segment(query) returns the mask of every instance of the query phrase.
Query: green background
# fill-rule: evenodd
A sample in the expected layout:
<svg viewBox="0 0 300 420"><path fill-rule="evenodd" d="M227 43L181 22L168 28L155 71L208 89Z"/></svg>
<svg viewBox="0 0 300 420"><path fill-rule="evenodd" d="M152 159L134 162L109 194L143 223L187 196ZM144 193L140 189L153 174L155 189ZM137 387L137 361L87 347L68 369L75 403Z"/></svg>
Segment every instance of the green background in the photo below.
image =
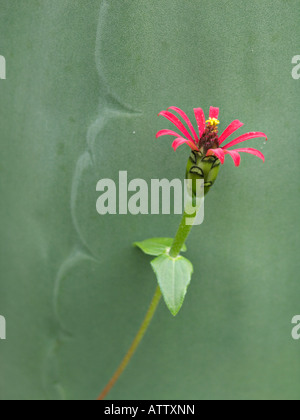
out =
<svg viewBox="0 0 300 420"><path fill-rule="evenodd" d="M229 157L206 201L204 225L194 229L189 240L187 257L194 263L195 271L183 309L174 319L162 303L147 334L132 362L110 395L111 399L298 399L300 395L300 343L291 339L291 317L300 313L299 158L299 82L292 79L292 57L299 54L300 0L160 0L0 0L0 53L7 59L7 80L0 80L0 197L0 256L1 260L0 313L7 319L7 341L0 341L0 399L95 399L128 349L156 288L148 257L131 247L132 242L155 236L173 236L180 220L180 216L99 216L96 211L96 182L102 178L117 179L119 170L128 170L130 178L183 178L189 151L184 147L174 154L169 138L155 139L155 131L172 125L156 115L171 105L182 107L191 117L193 107L201 106L207 112L210 105L221 107L221 130L236 117L244 122L246 131L265 131L270 139L266 146L261 140L250 140L247 145L261 149L266 154L266 164L251 155L243 155L241 168L236 169Z"/></svg>

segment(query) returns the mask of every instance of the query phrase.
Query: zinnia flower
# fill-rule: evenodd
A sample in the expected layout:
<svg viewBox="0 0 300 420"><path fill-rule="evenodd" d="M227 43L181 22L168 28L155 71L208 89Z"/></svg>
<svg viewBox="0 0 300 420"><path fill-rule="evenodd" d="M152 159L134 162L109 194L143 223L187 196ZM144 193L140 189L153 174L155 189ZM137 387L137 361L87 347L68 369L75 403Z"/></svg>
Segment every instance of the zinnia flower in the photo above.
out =
<svg viewBox="0 0 300 420"><path fill-rule="evenodd" d="M241 161L240 153L243 152L254 155L260 158L264 161L264 155L258 150L251 148L241 148L229 150L231 147L250 139L263 137L267 141L267 136L262 132L250 132L242 135L222 146L226 139L244 125L238 120L234 120L219 137L218 127L220 123L218 119L219 115L219 108L211 107L208 121L205 118L205 114L201 108L194 109L194 112L198 128L199 136L196 132L190 120L184 111L176 107L171 107L166 111L162 111L159 115L163 116L173 123L177 128L181 134L175 132L170 130L162 130L157 133L156 138L166 135L176 136L172 146L175 151L183 144L187 144L192 150L200 153L203 157L215 155L219 159L222 164L224 164L226 153L231 156L236 166L239 166ZM190 132L188 130L177 116L168 110L174 111L181 116L189 128Z"/></svg>

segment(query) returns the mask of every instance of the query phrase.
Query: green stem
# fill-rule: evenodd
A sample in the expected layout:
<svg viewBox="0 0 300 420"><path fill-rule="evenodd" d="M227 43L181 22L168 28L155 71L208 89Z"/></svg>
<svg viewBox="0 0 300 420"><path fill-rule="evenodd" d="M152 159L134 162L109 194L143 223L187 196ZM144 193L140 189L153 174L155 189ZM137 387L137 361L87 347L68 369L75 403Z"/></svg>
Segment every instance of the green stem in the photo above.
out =
<svg viewBox="0 0 300 420"><path fill-rule="evenodd" d="M116 383L123 372L126 368L143 338L152 320L162 296L160 288L158 287L153 298L148 311L144 320L129 350L119 367L98 398L98 400L104 400L110 391ZM176 258L179 254L192 228L192 225L186 225L186 218L191 216L184 213L182 220L170 251L170 257Z"/></svg>
<svg viewBox="0 0 300 420"><path fill-rule="evenodd" d="M144 336L150 324L155 313L159 303L162 295L159 287L158 287L153 298L146 316L128 352L117 370L111 379L98 398L98 400L104 400L107 395L113 387L129 363L137 348Z"/></svg>
<svg viewBox="0 0 300 420"><path fill-rule="evenodd" d="M178 256L183 246L193 226L191 225L187 225L186 223L186 219L192 217L186 213L184 213L181 223L178 230L172 246L169 255L173 258L179 257Z"/></svg>

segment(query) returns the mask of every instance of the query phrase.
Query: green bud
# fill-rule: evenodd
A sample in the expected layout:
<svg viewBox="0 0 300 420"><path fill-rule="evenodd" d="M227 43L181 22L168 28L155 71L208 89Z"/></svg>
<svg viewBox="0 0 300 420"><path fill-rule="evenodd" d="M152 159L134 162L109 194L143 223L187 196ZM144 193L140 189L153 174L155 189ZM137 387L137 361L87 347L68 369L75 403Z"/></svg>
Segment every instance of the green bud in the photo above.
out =
<svg viewBox="0 0 300 420"><path fill-rule="evenodd" d="M206 195L215 182L217 178L219 172L220 166L220 161L215 155L207 156L203 155L201 152L193 151L192 152L188 161L186 179L197 180L201 179L204 180L204 194ZM196 196L196 181L193 187L193 192Z"/></svg>

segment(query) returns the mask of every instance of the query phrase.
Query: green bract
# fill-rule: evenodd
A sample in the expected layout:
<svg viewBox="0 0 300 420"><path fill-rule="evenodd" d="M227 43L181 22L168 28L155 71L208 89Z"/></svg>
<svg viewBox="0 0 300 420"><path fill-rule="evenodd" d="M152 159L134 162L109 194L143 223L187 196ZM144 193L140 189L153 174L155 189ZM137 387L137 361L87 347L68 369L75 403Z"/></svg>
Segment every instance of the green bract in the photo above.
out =
<svg viewBox="0 0 300 420"><path fill-rule="evenodd" d="M204 194L206 195L215 182L217 178L219 172L220 166L220 160L216 157L214 155L210 156L205 156L200 152L192 151L187 166L186 179L197 180L199 179L204 180ZM195 187L194 188L193 193L196 194Z"/></svg>

